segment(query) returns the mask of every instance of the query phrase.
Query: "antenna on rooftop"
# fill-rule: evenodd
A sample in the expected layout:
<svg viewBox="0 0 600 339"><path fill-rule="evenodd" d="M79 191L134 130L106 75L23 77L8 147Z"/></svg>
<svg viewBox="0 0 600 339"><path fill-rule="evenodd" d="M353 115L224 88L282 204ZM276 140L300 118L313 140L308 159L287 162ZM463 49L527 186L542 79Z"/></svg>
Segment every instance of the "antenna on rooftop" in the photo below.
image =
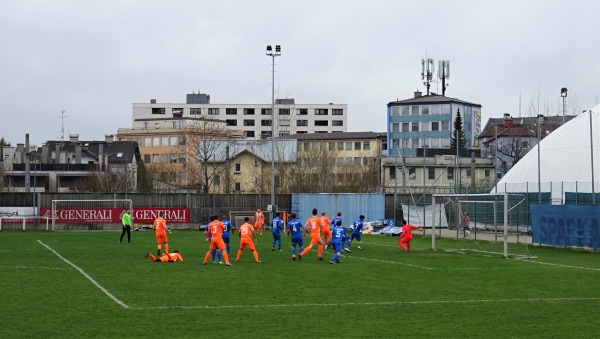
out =
<svg viewBox="0 0 600 339"><path fill-rule="evenodd" d="M422 83L426 86L428 96L430 93L430 82L432 81L433 77L433 73L435 72L434 67L434 59L425 57L427 58L421 60L422 66L422 70L421 77L422 75L422 80L426 80Z"/></svg>
<svg viewBox="0 0 600 339"><path fill-rule="evenodd" d="M449 60L439 60L438 63L438 78L441 79L442 85L442 95L445 96L446 87L450 85L446 84L446 78L447 80L450 76L450 64Z"/></svg>
<svg viewBox="0 0 600 339"><path fill-rule="evenodd" d="M67 116L68 117L65 113L67 111L63 110L61 111L61 115L57 117L61 118L61 141L64 141L64 120Z"/></svg>

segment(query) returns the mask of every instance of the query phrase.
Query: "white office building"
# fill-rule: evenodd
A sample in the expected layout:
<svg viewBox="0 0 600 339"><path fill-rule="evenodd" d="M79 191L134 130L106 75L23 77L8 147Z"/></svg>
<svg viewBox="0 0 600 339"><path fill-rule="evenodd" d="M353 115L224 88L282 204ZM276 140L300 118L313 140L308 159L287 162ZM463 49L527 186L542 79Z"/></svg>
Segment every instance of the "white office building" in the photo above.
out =
<svg viewBox="0 0 600 339"><path fill-rule="evenodd" d="M186 103L157 103L155 99L151 99L149 103L133 103L132 128L136 130L174 128L183 128L187 118L200 118L224 121L230 130L242 132L245 139L258 139L270 137L272 128L271 103L257 104L215 104L210 102L210 95L202 93L187 94ZM296 104L294 99L277 99L275 106L275 131L277 136L284 136L293 134L314 133L347 132L347 104Z"/></svg>

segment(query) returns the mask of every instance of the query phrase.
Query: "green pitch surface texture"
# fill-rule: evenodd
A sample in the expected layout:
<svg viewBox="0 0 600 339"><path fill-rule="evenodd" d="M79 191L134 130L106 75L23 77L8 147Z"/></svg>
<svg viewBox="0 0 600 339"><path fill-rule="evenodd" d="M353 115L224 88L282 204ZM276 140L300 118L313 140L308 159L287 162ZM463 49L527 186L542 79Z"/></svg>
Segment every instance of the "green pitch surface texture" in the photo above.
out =
<svg viewBox="0 0 600 339"><path fill-rule="evenodd" d="M262 263L255 263L249 250L245 250L239 263L234 261L239 244L237 233L232 237L232 267L216 264L201 265L208 246L203 233L196 231L177 231L169 236L170 250L179 250L185 261L176 263L155 263L143 257L148 252L156 253L154 232L132 232L132 245L118 243L120 232L4 232L0 235L0 295L3 307L0 330L0 338L104 337L237 338L374 338L415 337L466 338L597 337L600 332L598 313L600 309L600 253L587 251L529 246L527 250L535 259L509 259L482 251L502 252L502 244L469 240L437 239L437 251L431 250L431 238L417 235L412 243L412 253L403 253L397 245L397 237L369 235L363 237L362 251L353 243L351 253L345 253L336 265L330 264L331 249L324 251L324 261L318 261L316 247L300 262L291 260L290 239L283 237L283 252L271 250L272 234L265 232L259 239L257 247Z"/></svg>

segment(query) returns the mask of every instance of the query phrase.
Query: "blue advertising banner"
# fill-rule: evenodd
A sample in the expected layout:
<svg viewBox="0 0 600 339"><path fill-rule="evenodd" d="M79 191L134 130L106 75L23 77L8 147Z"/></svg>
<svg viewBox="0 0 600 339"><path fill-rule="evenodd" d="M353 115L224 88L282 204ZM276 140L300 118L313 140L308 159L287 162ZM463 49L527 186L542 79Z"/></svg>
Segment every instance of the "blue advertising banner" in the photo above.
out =
<svg viewBox="0 0 600 339"><path fill-rule="evenodd" d="M558 206L546 205L531 205L531 218L533 238L533 243L558 246L588 248L595 249L600 249L600 206L584 206L562 205Z"/></svg>

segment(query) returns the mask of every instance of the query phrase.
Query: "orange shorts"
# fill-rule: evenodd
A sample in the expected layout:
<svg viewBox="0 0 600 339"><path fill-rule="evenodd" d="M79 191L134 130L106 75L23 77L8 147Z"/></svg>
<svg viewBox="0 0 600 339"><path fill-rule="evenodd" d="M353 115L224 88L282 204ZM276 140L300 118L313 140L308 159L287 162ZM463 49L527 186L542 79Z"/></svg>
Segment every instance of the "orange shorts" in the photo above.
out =
<svg viewBox="0 0 600 339"><path fill-rule="evenodd" d="M324 239L329 239L331 236L331 231L323 231L322 234Z"/></svg>
<svg viewBox="0 0 600 339"><path fill-rule="evenodd" d="M255 246L253 242L250 240L241 240L240 247L241 251L242 250L246 247L250 248L249 249L254 251L255 250Z"/></svg>
<svg viewBox="0 0 600 339"><path fill-rule="evenodd" d="M212 238L211 240L210 249L213 250L218 249L223 250L225 247L224 241L221 239L223 238L219 239Z"/></svg>
<svg viewBox="0 0 600 339"><path fill-rule="evenodd" d="M167 242L167 236L165 232L158 234L157 232L156 237L157 243Z"/></svg>
<svg viewBox="0 0 600 339"><path fill-rule="evenodd" d="M255 228L260 229L262 229L263 223L264 222L256 222L255 227Z"/></svg>
<svg viewBox="0 0 600 339"><path fill-rule="evenodd" d="M315 236L311 235L311 240L310 245L314 245L313 246L318 243L322 243L321 238L321 237L317 235L318 236Z"/></svg>

